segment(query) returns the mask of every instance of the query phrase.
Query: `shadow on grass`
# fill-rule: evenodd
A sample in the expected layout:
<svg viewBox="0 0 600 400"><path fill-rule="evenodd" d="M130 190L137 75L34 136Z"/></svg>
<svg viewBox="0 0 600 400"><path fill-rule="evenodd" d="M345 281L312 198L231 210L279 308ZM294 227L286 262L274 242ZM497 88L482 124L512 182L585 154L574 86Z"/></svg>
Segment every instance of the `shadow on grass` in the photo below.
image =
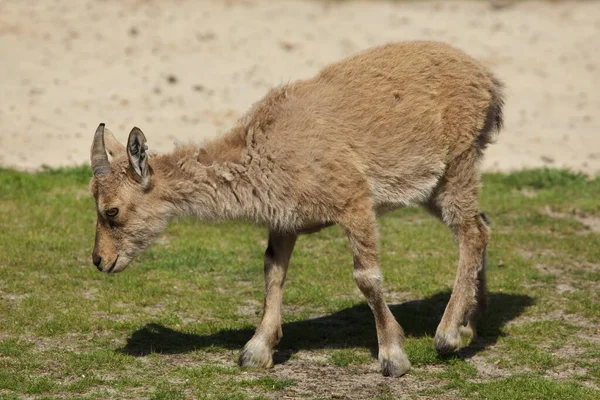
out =
<svg viewBox="0 0 600 400"><path fill-rule="evenodd" d="M284 337L278 346L274 358L275 363L283 363L293 354L300 350L327 348L367 347L375 357L377 353L377 343L374 319L370 309L365 303L347 308L326 316L283 324ZM200 335L180 332L158 324L150 323L135 332L128 339L126 345L117 351L134 356L144 356L151 353L178 354L213 346L241 350L244 345L254 334L254 329L240 329L224 330L208 335ZM478 329L478 339L469 347L460 351L459 355L467 359L488 346L493 345L502 334L501 328L508 322L519 316L528 307L534 303L534 299L526 295L490 293L487 313L480 319ZM450 292L441 292L425 299L390 305L391 310L405 331L407 337L433 336L450 296Z"/></svg>

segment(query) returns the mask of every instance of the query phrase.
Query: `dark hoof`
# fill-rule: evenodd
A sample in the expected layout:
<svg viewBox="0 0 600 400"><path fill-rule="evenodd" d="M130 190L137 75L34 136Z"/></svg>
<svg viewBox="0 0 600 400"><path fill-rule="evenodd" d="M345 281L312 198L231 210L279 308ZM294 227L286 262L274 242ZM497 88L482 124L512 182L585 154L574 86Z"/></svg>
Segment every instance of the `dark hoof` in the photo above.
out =
<svg viewBox="0 0 600 400"><path fill-rule="evenodd" d="M435 347L437 351L440 355L446 355L454 353L458 351L460 347L461 342L460 335L457 333L456 335L444 334L437 333L435 337Z"/></svg>
<svg viewBox="0 0 600 400"><path fill-rule="evenodd" d="M389 357L382 355L380 349L380 354L379 359L382 371L382 375L388 377L398 377L402 376L410 369L411 365L405 353L402 349L396 349L398 350L392 351Z"/></svg>

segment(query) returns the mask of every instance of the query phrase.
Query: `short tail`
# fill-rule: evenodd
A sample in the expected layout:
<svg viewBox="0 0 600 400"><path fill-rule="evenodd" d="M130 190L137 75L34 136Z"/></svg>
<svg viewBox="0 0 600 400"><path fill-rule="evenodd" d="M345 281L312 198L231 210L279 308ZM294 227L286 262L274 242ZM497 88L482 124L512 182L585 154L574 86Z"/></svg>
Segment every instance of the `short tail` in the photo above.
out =
<svg viewBox="0 0 600 400"><path fill-rule="evenodd" d="M503 94L504 84L493 76L492 81L494 86L491 92L491 99L487 117L492 119L492 125L491 129L497 133L502 129L503 125L503 113L504 99Z"/></svg>
<svg viewBox="0 0 600 400"><path fill-rule="evenodd" d="M489 105L487 110L485 122L478 138L478 147L480 154L484 151L487 146L494 141L495 137L499 133L503 126L503 113L504 99L503 94L504 84L499 80L493 76L491 78L493 84L490 93L491 96Z"/></svg>

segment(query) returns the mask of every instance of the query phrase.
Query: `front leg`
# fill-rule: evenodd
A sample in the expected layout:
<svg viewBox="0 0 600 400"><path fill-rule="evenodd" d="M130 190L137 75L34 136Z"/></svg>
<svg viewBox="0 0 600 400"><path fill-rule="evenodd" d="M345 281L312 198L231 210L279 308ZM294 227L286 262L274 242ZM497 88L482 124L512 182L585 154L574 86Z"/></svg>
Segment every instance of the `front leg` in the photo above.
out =
<svg viewBox="0 0 600 400"><path fill-rule="evenodd" d="M282 234L270 231L268 246L264 258L265 289L264 310L261 321L253 337L245 346L239 358L239 366L268 368L272 366L272 349L280 340L282 336L281 321L281 308L285 278L291 255L297 238L296 234Z"/></svg>
<svg viewBox="0 0 600 400"><path fill-rule="evenodd" d="M404 375L411 366L403 347L404 337L403 330L396 320L385 302L382 285L383 278L377 263L377 230L375 220L370 201L366 199L359 203L353 208L347 208L352 212L339 224L345 229L348 236L353 254L354 266L353 276L358 287L365 297L374 315L378 341L379 352L378 356L383 376L397 377Z"/></svg>

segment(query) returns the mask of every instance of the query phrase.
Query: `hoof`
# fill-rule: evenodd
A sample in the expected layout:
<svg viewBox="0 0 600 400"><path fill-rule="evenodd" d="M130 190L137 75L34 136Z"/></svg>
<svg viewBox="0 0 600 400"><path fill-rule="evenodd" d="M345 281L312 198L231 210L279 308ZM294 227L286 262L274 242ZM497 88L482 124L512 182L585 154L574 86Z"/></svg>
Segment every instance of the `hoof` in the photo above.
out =
<svg viewBox="0 0 600 400"><path fill-rule="evenodd" d="M452 331L443 331L437 330L435 337L435 347L438 353L442 355L450 354L458 351L460 347L461 343L461 337L458 330Z"/></svg>
<svg viewBox="0 0 600 400"><path fill-rule="evenodd" d="M380 350L379 359L382 371L382 375L388 377L399 377L403 375L410 369L411 365L403 349L402 348L398 348L386 353Z"/></svg>
<svg viewBox="0 0 600 400"><path fill-rule="evenodd" d="M273 366L272 351L268 346L260 343L250 341L245 346L238 360L238 365L242 367L265 368L270 368Z"/></svg>

